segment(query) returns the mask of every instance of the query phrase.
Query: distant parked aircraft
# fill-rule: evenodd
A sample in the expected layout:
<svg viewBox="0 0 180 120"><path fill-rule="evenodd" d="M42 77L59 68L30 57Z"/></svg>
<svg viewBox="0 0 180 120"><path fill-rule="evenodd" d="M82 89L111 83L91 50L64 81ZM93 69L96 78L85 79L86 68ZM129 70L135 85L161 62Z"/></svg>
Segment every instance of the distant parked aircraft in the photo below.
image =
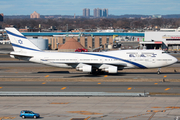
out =
<svg viewBox="0 0 180 120"><path fill-rule="evenodd" d="M159 68L168 66L173 64L177 62L177 59L161 50L119 50L115 51L99 52L49 52L40 50L38 47L31 42L18 31L14 28L6 28L6 30L14 50L14 51L10 53L10 57L14 58L47 65L64 68L75 68L76 70L85 72L94 73L105 71L109 73L116 73L119 71L117 70L122 70L128 68L130 69L135 68L145 69L152 68Z"/></svg>

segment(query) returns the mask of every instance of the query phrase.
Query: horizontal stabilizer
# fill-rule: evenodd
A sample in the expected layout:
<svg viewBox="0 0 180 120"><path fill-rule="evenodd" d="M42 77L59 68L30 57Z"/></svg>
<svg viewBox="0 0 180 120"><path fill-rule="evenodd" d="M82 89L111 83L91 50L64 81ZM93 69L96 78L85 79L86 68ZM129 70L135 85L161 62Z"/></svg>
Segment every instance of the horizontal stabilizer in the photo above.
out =
<svg viewBox="0 0 180 120"><path fill-rule="evenodd" d="M28 55L23 53L17 52L11 52L10 55L21 57L27 57L32 58L33 56L32 55Z"/></svg>

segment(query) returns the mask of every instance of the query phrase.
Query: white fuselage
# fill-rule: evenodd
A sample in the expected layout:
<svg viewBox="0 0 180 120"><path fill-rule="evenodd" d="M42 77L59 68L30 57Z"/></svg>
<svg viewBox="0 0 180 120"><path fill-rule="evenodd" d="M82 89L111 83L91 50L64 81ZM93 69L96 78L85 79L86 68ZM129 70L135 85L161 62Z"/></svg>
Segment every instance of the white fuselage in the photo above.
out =
<svg viewBox="0 0 180 120"><path fill-rule="evenodd" d="M158 68L167 66L172 64L176 62L178 60L177 59L161 50L117 50L119 51L99 52L78 52L74 53L60 52L37 52L33 53L34 57L29 60L30 61L44 64L58 67L71 68L75 68L77 64L81 63L91 65L98 67L100 67L104 64L105 65L113 65L118 66L119 69L128 68L140 68L144 69L149 68Z"/></svg>

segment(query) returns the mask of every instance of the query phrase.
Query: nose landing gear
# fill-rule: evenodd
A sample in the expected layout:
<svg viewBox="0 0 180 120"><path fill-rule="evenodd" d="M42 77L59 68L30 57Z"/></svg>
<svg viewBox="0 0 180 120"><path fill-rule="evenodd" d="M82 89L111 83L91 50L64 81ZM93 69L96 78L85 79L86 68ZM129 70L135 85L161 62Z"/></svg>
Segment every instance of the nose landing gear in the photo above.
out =
<svg viewBox="0 0 180 120"><path fill-rule="evenodd" d="M161 73L160 69L162 68L158 68L157 74L159 75Z"/></svg>

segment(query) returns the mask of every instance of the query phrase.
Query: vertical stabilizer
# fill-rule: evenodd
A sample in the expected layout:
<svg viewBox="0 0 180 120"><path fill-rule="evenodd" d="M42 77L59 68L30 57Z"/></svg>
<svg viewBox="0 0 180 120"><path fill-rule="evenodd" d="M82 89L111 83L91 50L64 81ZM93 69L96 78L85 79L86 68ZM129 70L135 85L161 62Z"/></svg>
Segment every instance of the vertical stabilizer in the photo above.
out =
<svg viewBox="0 0 180 120"><path fill-rule="evenodd" d="M14 28L5 28L7 33L12 45L15 52L29 52L27 51L33 52L40 51L40 49L30 41L16 29Z"/></svg>

